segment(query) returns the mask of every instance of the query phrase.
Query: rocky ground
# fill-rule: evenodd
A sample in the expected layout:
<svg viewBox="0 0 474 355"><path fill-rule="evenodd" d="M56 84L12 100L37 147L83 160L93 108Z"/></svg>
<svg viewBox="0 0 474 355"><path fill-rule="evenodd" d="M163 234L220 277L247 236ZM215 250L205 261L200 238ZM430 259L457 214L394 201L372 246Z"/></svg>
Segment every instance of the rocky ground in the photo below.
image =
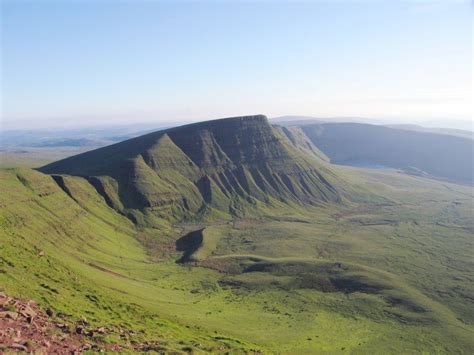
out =
<svg viewBox="0 0 474 355"><path fill-rule="evenodd" d="M77 353L89 350L96 352L111 352L124 350L123 345L105 343L99 340L101 335L113 332L120 333L122 337L129 337L126 331L105 327L91 328L85 319L73 323L64 320L50 309L42 310L34 301L17 299L0 293L0 354L4 352L65 353ZM160 344L153 342L135 343L130 350L144 351L149 350L160 350Z"/></svg>

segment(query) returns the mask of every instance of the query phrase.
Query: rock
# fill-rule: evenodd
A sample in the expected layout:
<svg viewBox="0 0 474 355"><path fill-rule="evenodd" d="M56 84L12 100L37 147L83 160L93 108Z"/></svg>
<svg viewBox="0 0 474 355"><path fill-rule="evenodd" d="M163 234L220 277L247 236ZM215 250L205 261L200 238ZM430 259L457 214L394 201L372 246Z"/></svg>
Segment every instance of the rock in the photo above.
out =
<svg viewBox="0 0 474 355"><path fill-rule="evenodd" d="M84 330L84 328L82 326L78 325L75 330L76 334L83 334Z"/></svg>
<svg viewBox="0 0 474 355"><path fill-rule="evenodd" d="M23 346L28 347L32 344L30 340L24 340L18 343L21 343Z"/></svg>
<svg viewBox="0 0 474 355"><path fill-rule="evenodd" d="M20 342L22 338L21 335L21 331L19 330L18 329L15 333L15 337L12 338L13 342L18 343Z"/></svg>
<svg viewBox="0 0 474 355"><path fill-rule="evenodd" d="M54 311L50 308L47 308L46 310L46 314L50 317L52 317L54 315Z"/></svg>
<svg viewBox="0 0 474 355"><path fill-rule="evenodd" d="M17 320L19 316L20 315L16 312L6 311L2 311L4 312L0 312L0 318L8 318L13 320Z"/></svg>
<svg viewBox="0 0 474 355"><path fill-rule="evenodd" d="M17 343L14 343L10 345L10 348L18 350L25 351L27 350L27 347L21 344Z"/></svg>
<svg viewBox="0 0 474 355"><path fill-rule="evenodd" d="M45 255L44 251L40 251L38 254L39 257L41 257Z"/></svg>
<svg viewBox="0 0 474 355"><path fill-rule="evenodd" d="M23 307L19 312L20 314L26 318L30 324L34 318L35 318L37 314L31 307L27 306L25 307Z"/></svg>
<svg viewBox="0 0 474 355"><path fill-rule="evenodd" d="M42 345L48 348L52 345L51 344L48 340L43 340Z"/></svg>
<svg viewBox="0 0 474 355"><path fill-rule="evenodd" d="M68 325L66 324L61 323L57 323L56 325L59 329L66 330L68 329Z"/></svg>
<svg viewBox="0 0 474 355"><path fill-rule="evenodd" d="M6 296L3 294L1 295L0 296L0 306L6 305L10 303L12 299L11 297Z"/></svg>
<svg viewBox="0 0 474 355"><path fill-rule="evenodd" d="M96 332L100 334L105 334L106 332L106 331L105 327L100 327L96 329Z"/></svg>

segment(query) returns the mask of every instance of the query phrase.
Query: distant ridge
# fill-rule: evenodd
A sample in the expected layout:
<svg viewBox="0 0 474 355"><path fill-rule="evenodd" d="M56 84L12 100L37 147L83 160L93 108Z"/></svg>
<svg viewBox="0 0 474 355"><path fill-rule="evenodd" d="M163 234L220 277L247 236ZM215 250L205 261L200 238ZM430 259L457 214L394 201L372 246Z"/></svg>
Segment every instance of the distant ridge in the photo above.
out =
<svg viewBox="0 0 474 355"><path fill-rule="evenodd" d="M430 132L426 132L359 123L323 123L304 125L299 127L311 141L317 147L330 158L332 163L357 166L364 165L377 165L400 169L411 174L415 173L420 176L428 176L460 183L474 184L474 140L470 138Z"/></svg>
<svg viewBox="0 0 474 355"><path fill-rule="evenodd" d="M151 221L156 216L171 219L179 219L211 211L218 211L231 214L241 214L259 204L269 205L285 203L302 205L341 201L339 180L322 161L292 146L279 129L272 127L264 115L254 115L228 118L196 123L155 132L55 162L38 169L43 172L51 174L65 174L86 177L113 208L129 216L137 222Z"/></svg>

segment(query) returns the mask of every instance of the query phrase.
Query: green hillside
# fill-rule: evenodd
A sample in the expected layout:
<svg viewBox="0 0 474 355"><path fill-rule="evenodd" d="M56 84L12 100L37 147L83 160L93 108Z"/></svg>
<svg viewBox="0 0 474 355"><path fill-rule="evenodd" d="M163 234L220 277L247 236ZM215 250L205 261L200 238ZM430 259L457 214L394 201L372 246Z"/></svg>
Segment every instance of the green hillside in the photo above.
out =
<svg viewBox="0 0 474 355"><path fill-rule="evenodd" d="M201 123L155 133L54 163L41 170L54 172L53 176L29 169L0 169L0 291L12 296L36 300L43 309L51 308L61 321L73 323L85 317L92 326L116 329L89 341L119 344L129 349L142 342L156 342L161 352L312 353L470 353L474 345L474 267L472 251L474 246L473 193L468 187L394 173L329 165L310 151L299 131L285 132L270 126L262 116ZM262 176L261 182L252 185L251 177ZM201 184L204 177L209 182L206 190Z"/></svg>
<svg viewBox="0 0 474 355"><path fill-rule="evenodd" d="M1 289L11 295L36 299L42 307L50 307L72 321L84 317L97 326L111 325L140 332L134 340L159 340L162 347L169 350L254 349L289 352L311 351L392 352L468 352L472 347L474 314L469 300L473 293L472 236L474 228L470 214L473 198L465 188L428 183L424 180L388 174L344 170L355 185L364 181L395 202L387 205L367 204L356 207L314 207L298 210L276 209L262 217L215 221L204 228L198 225L163 226L158 229L136 227L126 218L115 212L85 179L77 177L62 178L62 189L52 177L26 169L1 171ZM111 333L104 341L126 344L130 342ZM190 245L187 231L201 230L201 236Z"/></svg>
<svg viewBox="0 0 474 355"><path fill-rule="evenodd" d="M153 263L138 240L141 234L148 234L148 238L159 238L164 243L173 230L164 228L159 231L139 230L126 218L118 214L106 205L102 197L82 178L68 177L61 180L71 194L69 196L51 177L28 169L2 170L0 174L1 185L0 245L1 265L0 280L1 289L13 295L37 300L44 308L48 307L72 321L84 318L96 325L110 325L142 332L135 340L150 339L162 341L162 349L179 350L190 346L195 347L192 342L200 342L202 349L215 349L228 343L233 347L239 348L246 345L230 340L220 341L215 339L216 335L208 336L196 327L190 328L174 320L166 320L161 317L158 308L149 308L141 304L140 294L146 295L160 271ZM105 342L127 343L116 334L112 334ZM174 299L164 287L160 296L164 301ZM137 294L129 296L127 289L135 290Z"/></svg>

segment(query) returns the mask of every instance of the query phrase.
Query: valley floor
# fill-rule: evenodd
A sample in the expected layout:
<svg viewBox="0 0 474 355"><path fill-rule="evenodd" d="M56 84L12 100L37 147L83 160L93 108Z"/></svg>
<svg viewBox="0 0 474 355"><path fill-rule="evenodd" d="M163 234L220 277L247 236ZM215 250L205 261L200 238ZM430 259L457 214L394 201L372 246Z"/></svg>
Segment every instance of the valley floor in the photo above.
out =
<svg viewBox="0 0 474 355"><path fill-rule="evenodd" d="M12 296L36 300L39 306L72 321L86 318L91 327L107 327L133 330L133 335L100 334L96 340L104 344L116 344L133 349L133 344L156 340L163 350L183 352L216 352L232 350L238 352L324 353L471 353L474 348L474 246L473 193L471 188L383 171L335 167L351 178L353 183L379 194L383 199L344 206L322 206L309 209L276 210L254 218L215 221L197 225L164 226L160 229L138 229L127 219L106 206L94 189L82 178L73 178L75 193L68 195L49 176L27 169L1 170L0 178L0 290Z"/></svg>

